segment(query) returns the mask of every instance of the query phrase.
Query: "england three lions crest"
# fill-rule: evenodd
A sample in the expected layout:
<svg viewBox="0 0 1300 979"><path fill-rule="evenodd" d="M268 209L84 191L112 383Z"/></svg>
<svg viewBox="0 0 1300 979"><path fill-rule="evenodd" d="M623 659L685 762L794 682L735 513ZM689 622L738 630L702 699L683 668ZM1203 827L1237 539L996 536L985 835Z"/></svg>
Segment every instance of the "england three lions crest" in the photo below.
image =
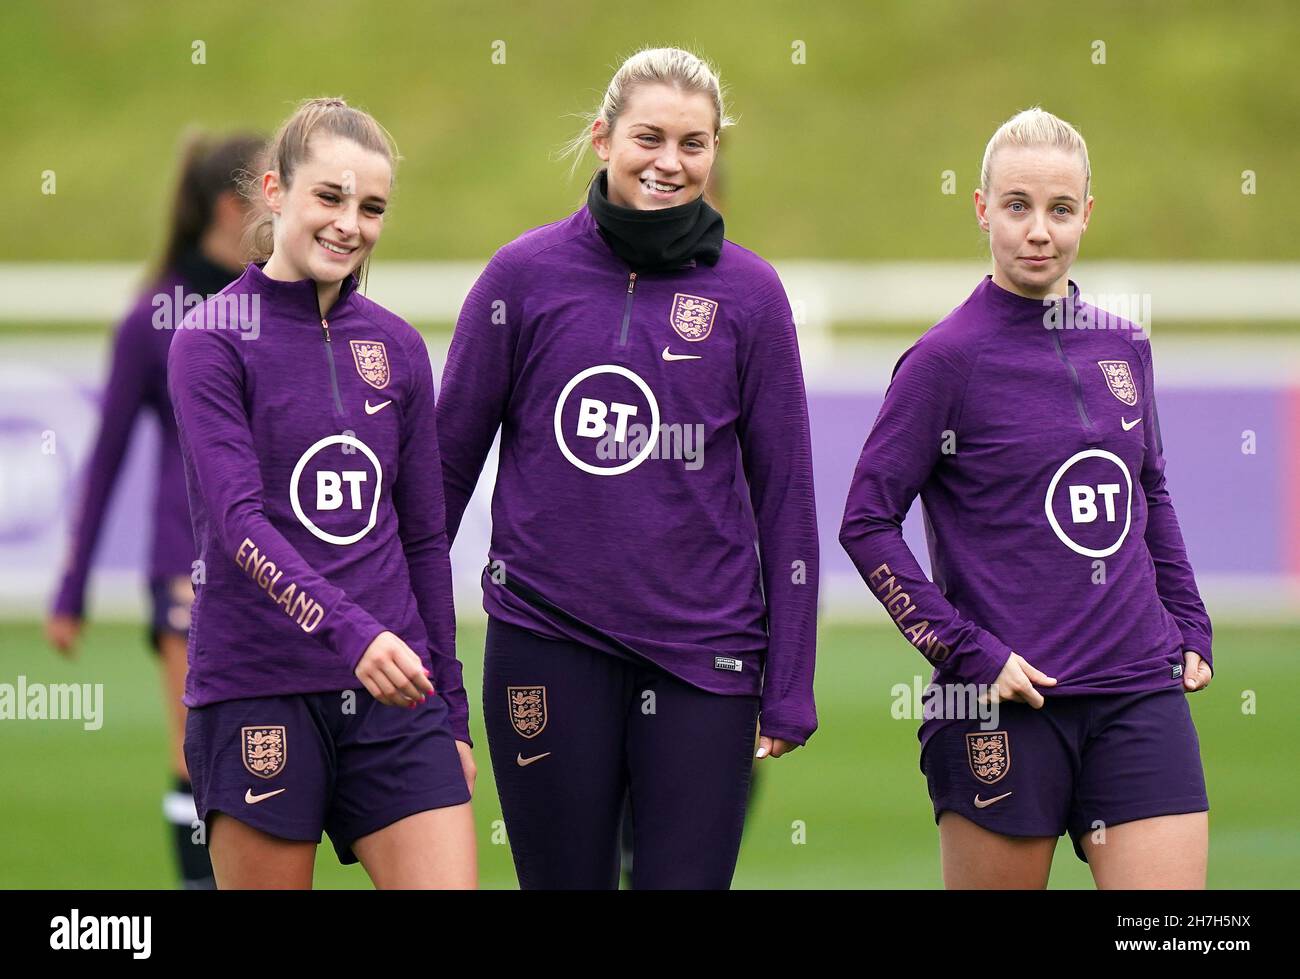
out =
<svg viewBox="0 0 1300 979"><path fill-rule="evenodd" d="M361 378L378 390L388 386L391 379L389 364L384 343L377 341L369 341L351 340L350 345L356 366Z"/></svg>
<svg viewBox="0 0 1300 979"><path fill-rule="evenodd" d="M1104 374L1109 389L1114 396L1123 403L1131 407L1137 404L1138 394L1128 361L1110 361L1098 361L1098 364Z"/></svg>
<svg viewBox="0 0 1300 979"><path fill-rule="evenodd" d="M716 301L710 299L678 293L674 295L670 318L670 323L674 329L684 340L694 342L706 339L711 331L718 306Z"/></svg>
<svg viewBox="0 0 1300 979"><path fill-rule="evenodd" d="M1003 731L966 733L967 753L971 771L976 778L984 784L991 785L999 781L1009 772L1010 766L1009 733Z"/></svg>
<svg viewBox="0 0 1300 979"><path fill-rule="evenodd" d="M508 705L512 727L522 737L530 739L537 736L545 728L547 721L546 695L544 686L508 686Z"/></svg>
<svg viewBox="0 0 1300 979"><path fill-rule="evenodd" d="M284 726L250 726L241 728L242 756L244 767L252 774L258 777L268 779L282 772L285 767L287 756L286 731Z"/></svg>

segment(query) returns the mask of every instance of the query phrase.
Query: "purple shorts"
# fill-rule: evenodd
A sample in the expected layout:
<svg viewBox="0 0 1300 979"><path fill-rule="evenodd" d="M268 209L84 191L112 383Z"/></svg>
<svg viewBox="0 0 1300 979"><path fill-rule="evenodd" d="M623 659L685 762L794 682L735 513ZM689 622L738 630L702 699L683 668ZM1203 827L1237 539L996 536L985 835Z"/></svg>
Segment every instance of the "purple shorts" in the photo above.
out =
<svg viewBox="0 0 1300 979"><path fill-rule="evenodd" d="M1018 702L1001 703L996 729L984 731L980 719L953 721L933 733L922 752L921 767L926 776L936 820L948 809L991 831L1015 837L1057 837L1068 831L1078 857L1087 862L1081 840L1088 834L1113 825L1163 815L1209 811L1197 734L1181 684L1167 689L1126 694L1048 697L1040 710Z"/></svg>
<svg viewBox="0 0 1300 979"><path fill-rule="evenodd" d="M200 821L219 811L259 830L284 839L320 842L322 830L328 834L342 864L358 862L350 847L354 841L414 813L468 802L470 798L443 698L436 695L415 709L383 706L364 689L224 701L188 710L184 748Z"/></svg>
<svg viewBox="0 0 1300 979"><path fill-rule="evenodd" d="M149 581L151 612L149 628L149 641L155 652L160 652L160 636L169 633L187 637L195 594L190 578L184 575L151 577Z"/></svg>

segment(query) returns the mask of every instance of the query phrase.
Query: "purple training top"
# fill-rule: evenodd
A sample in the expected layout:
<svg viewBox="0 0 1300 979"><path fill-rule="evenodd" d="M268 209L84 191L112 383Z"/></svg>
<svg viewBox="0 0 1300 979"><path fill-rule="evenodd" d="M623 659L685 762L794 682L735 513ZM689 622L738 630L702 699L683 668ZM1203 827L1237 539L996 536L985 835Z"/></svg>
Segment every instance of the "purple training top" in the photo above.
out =
<svg viewBox="0 0 1300 979"><path fill-rule="evenodd" d="M689 264L673 272L635 274L608 248L586 206L563 221L532 230L497 252L465 301L450 348L438 408L449 531L454 536L499 426L501 431L500 461L493 500L490 562L484 573L484 607L491 616L548 637L583 642L616 655L642 657L699 688L723 694L761 694L762 733L803 744L817 727L813 696L818 553L806 401L791 308L775 271L757 255L726 241L716 266Z"/></svg>
<svg viewBox="0 0 1300 979"><path fill-rule="evenodd" d="M1073 281L1069 303L1046 304L1002 290L987 276L968 299L902 355L853 477L839 539L904 636L935 665L934 683L993 683L1012 650L1059 683L1038 689L1045 696L1124 693L1181 684L1182 650L1193 650L1211 663L1212 628L1197 590L1165 479L1149 342L1134 325L1081 302ZM928 581L902 539L901 523L917 493L921 494L935 583ZM930 719L920 729L923 743L942 720Z"/></svg>
<svg viewBox="0 0 1300 979"><path fill-rule="evenodd" d="M187 317L171 345L169 373L197 546L207 580L198 584L189 637L189 668L184 701L190 708L230 699L358 688L355 667L373 638L386 629L400 636L431 667L433 685L449 706L451 729L458 740L469 742L467 701L455 652L455 625L431 367L422 338L408 323L356 292L349 276L334 307L322 318L313 280L270 280L258 265L250 265L239 279Z"/></svg>

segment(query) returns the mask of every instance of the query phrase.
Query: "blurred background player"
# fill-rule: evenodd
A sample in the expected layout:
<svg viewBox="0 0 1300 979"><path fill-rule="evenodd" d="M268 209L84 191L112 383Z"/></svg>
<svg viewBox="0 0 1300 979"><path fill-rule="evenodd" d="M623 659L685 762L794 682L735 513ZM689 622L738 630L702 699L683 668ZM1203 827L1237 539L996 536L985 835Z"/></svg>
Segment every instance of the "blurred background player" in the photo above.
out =
<svg viewBox="0 0 1300 979"><path fill-rule="evenodd" d="M163 811L171 830L182 885L187 888L212 888L212 873L205 846L194 841L196 815L182 746L186 709L181 701L186 669L186 640L194 591L191 580L194 545L174 416L167 389L166 358L182 310L173 309L175 290L199 299L217 293L242 272L247 257L243 241L247 205L237 186L242 173L251 166L263 140L249 133L220 138L194 133L185 142L164 248L140 297L117 327L102 404L101 423L90 454L66 563L46 626L47 639L59 652L73 657L84 620L87 578L113 489L142 410L155 415L160 426L148 570L151 611L148 639L160 659L174 786L164 796ZM174 320L155 327L156 315L172 308Z"/></svg>
<svg viewBox="0 0 1300 979"><path fill-rule="evenodd" d="M944 880L949 888L1045 888L1058 838L1067 832L1101 888L1203 888L1207 877L1208 806L1198 738L1185 695L1210 683L1212 635L1166 484L1149 340L1134 324L1085 303L1069 275L1093 209L1087 145L1071 125L1036 107L1004 122L987 144L974 204L981 229L989 234L994 269L964 302L902 355L853 477L839 539L901 632L933 663L943 702L927 704L921 762L939 826ZM935 585L923 574L902 536L901 523L919 492L923 501ZM978 690L995 702L996 714L979 712L972 697L947 693Z"/></svg>
<svg viewBox="0 0 1300 979"><path fill-rule="evenodd" d="M398 155L390 135L372 116L337 99L310 99L280 127L248 188L260 207L253 229L256 259L218 300L212 300L179 331L169 353L169 380L204 579L199 585L189 643L185 751L220 888L309 888L322 831L327 832L342 864L360 862L377 888L476 887L475 836L470 801L475 774L468 730L468 706L455 649L455 623L431 367L423 340L408 323L358 292L388 210ZM240 328L202 328L224 311Z"/></svg>
<svg viewBox="0 0 1300 979"><path fill-rule="evenodd" d="M619 830L628 797L634 824L633 888L726 888L735 870L753 757L778 756L804 743L817 727L812 693L818 562L806 401L790 305L777 275L763 259L723 239L723 219L702 197L727 119L717 73L690 52L666 48L640 50L620 67L574 149L592 145L606 166L589 185L586 206L564 220L529 232L498 251L466 300L450 348L438 410L450 533L455 534L498 428L501 438L489 565L482 580L489 619L484 672L484 712L493 767L520 884L523 888L612 888L619 879Z"/></svg>

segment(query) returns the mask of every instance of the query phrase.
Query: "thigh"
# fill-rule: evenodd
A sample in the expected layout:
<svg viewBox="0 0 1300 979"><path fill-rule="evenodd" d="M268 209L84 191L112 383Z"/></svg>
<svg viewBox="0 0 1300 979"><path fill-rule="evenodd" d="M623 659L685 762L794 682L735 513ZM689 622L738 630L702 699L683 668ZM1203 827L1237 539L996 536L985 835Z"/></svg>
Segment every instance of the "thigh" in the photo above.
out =
<svg viewBox="0 0 1300 979"><path fill-rule="evenodd" d="M360 855L352 845L355 841L421 813L463 806L467 814L470 794L451 729L447 704L436 693L414 709L380 704L364 689L310 695L307 699L322 725L334 731L336 775L325 826L341 863L355 863ZM425 840L420 845L436 845L439 857L428 866L451 867L466 859L473 865L473 847L459 837L453 840ZM415 831L442 823L431 818L415 822ZM409 827L400 838L410 839Z"/></svg>
<svg viewBox="0 0 1300 979"><path fill-rule="evenodd" d="M945 885L952 888L1045 887L1057 838L1066 831L1078 762L1078 705L1064 699L1049 699L1041 710L1016 702L1000 703L996 723L974 718L952 721L934 731L923 748L922 764L940 833Z"/></svg>
<svg viewBox="0 0 1300 979"><path fill-rule="evenodd" d="M1185 882L1173 886L1203 886L1208 846L1208 804L1198 739L1185 694L1179 686L1153 693L1095 698L1089 739L1085 745L1070 825L1077 854L1092 865L1099 887L1117 879L1148 882L1128 886L1162 886L1161 880ZM1133 839L1160 839L1167 833L1176 833L1182 845L1171 851L1130 844Z"/></svg>
<svg viewBox="0 0 1300 979"><path fill-rule="evenodd" d="M290 840L271 835L227 815L213 813L208 826L209 855L218 889L310 889L312 885L316 846L316 842Z"/></svg>
<svg viewBox="0 0 1300 979"><path fill-rule="evenodd" d="M186 637L177 633L165 633L159 636L158 644L161 661L163 693L168 721L168 730L173 768L178 775L189 777L182 746L184 737L187 710L182 700L187 668Z"/></svg>
<svg viewBox="0 0 1300 979"><path fill-rule="evenodd" d="M1172 889L1197 890L1205 888L1208 850L1208 813L1203 811L1135 820L1107 828L1102 844L1090 836L1082 844L1098 889Z"/></svg>
<svg viewBox="0 0 1300 979"><path fill-rule="evenodd" d="M617 888L619 868L618 836L626 790L625 725L630 665L615 657L579 644L548 640L493 618L489 620L484 669L483 710L494 777L521 888Z"/></svg>
<svg viewBox="0 0 1300 979"><path fill-rule="evenodd" d="M151 578L149 584L151 615L149 638L160 659L164 700L167 716L173 770L182 777L189 778L182 746L185 732L186 710L182 700L187 669L187 636L194 597L193 585L187 576Z"/></svg>
<svg viewBox="0 0 1300 979"><path fill-rule="evenodd" d="M633 889L696 888L724 889L730 886L740 846L753 763L758 697L725 696L700 690L660 670L640 670L629 711L628 757L633 835Z"/></svg>
<svg viewBox="0 0 1300 979"><path fill-rule="evenodd" d="M1059 837L1012 837L988 830L952 811L944 811L940 817L939 826L942 870L945 888L950 890L971 889L1042 889L1047 886L1052 860Z"/></svg>
<svg viewBox="0 0 1300 979"><path fill-rule="evenodd" d="M377 889L473 889L477 887L475 831L471 805L467 802L459 805L426 810L405 817L353 842L351 846Z"/></svg>

